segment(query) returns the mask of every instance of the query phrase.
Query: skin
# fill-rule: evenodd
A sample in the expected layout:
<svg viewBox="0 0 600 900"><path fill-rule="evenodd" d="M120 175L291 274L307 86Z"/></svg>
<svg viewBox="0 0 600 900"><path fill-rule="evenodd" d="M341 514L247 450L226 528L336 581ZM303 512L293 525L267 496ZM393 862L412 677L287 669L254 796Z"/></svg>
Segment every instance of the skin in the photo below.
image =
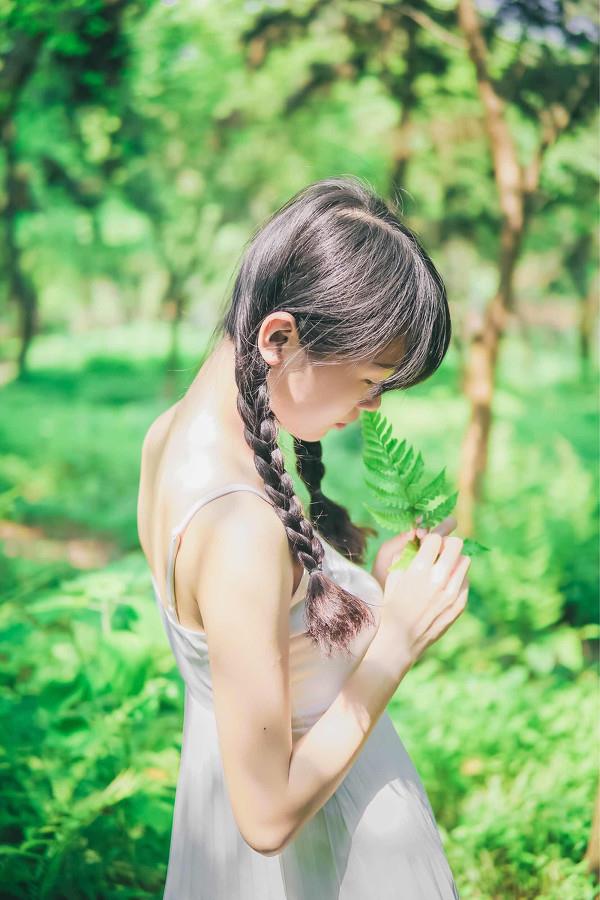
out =
<svg viewBox="0 0 600 900"><path fill-rule="evenodd" d="M253 461L252 452L245 440L243 423L235 405L238 391L234 376L234 345L227 336L212 351L181 400L165 411L150 427L144 441L138 503L138 536L163 598L165 596L164 574L171 527L182 518L194 498L227 481L242 481L265 491ZM271 408L282 428L294 436L310 441L320 440L338 423L353 423L363 410L377 410L382 398L368 399L376 384L391 375L402 354L401 344L391 342L377 358L359 363L327 360L312 363L301 346L294 316L282 310L267 315L260 326L257 342L260 353L270 369L267 378ZM204 630L193 582L198 553L190 560L188 547L203 547L204 531L216 524L212 508L218 504L209 504L192 519L177 557L176 594L180 622L191 629ZM383 588L393 555L402 547L407 537L401 534L381 544L371 571ZM290 597L295 593L303 573L301 564L289 555L292 574ZM446 535L457 523L450 517L434 530ZM218 503L228 506L234 502L230 494ZM248 501L237 493L237 503L246 506Z"/></svg>
<svg viewBox="0 0 600 900"><path fill-rule="evenodd" d="M267 315L261 326L258 338L258 346L261 354L270 367L267 381L271 399L271 408L282 427L291 434L309 441L319 441L337 422L349 423L355 421L363 410L376 410L381 405L381 397L370 400L369 396L375 386L393 373L396 363L401 357L401 347L391 345L375 359L360 363L326 360L311 364L300 345L294 317L285 311Z"/></svg>
<svg viewBox="0 0 600 900"><path fill-rule="evenodd" d="M316 736L318 764L294 774L293 784L289 784L292 754L291 707L289 668L289 614L284 597L291 603L304 572L292 554L286 533L270 505L248 491L228 493L203 507L191 518L178 551L175 573L176 612L181 625L208 635L214 703L224 770L236 823L245 841L257 851L269 855L279 850L298 825L297 816L306 806L302 796L318 802L313 775L319 767L330 773L351 755L348 748ZM143 443L138 500L138 535L163 603L166 596L164 573L172 530L188 511L195 498L231 480L247 483L264 492L237 408L233 344L225 337L209 356L181 400L166 411L150 427ZM376 363L398 363L400 347L388 346L378 359L355 363L310 364L300 346L294 317L283 311L265 317L258 335L258 348L269 367L268 380L272 409L283 429L305 440L319 440L338 422L353 422L363 409L376 410L382 401L368 397L378 381L390 375L393 367L379 368ZM413 534L400 534L381 545L372 572L383 587L392 558ZM434 530L447 533L454 526L450 519ZM329 775L320 789L328 793L332 781ZM389 652L399 653L395 641ZM347 731L357 730L352 720Z"/></svg>

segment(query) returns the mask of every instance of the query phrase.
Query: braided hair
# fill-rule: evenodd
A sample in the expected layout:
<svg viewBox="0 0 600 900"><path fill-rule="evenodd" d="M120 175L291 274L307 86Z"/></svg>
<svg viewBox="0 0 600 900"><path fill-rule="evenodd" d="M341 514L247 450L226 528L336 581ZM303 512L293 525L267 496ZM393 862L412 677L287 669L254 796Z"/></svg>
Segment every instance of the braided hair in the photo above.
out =
<svg viewBox="0 0 600 900"><path fill-rule="evenodd" d="M311 360L334 359L345 361L370 359L401 336L404 355L393 374L379 384L375 395L394 389L405 389L429 377L439 367L451 340L451 324L443 280L414 234L400 221L400 217L363 181L353 175L320 180L299 191L258 228L246 246L229 303L212 336L228 336L234 345L238 411L244 426L244 434L270 500L285 529L292 552L310 574L305 602L306 634L327 656L338 650L348 653L351 642L365 625L374 623L372 612L364 601L331 580L322 569L324 549L315 527L345 557L363 563L367 537L377 533L372 527L353 525L347 511L322 493L324 471L321 442L294 438L297 470L311 497L308 516L304 512L277 441L279 425L270 406L268 380L269 366L258 349L257 338L262 321L269 313L284 309L295 317L301 346Z"/></svg>

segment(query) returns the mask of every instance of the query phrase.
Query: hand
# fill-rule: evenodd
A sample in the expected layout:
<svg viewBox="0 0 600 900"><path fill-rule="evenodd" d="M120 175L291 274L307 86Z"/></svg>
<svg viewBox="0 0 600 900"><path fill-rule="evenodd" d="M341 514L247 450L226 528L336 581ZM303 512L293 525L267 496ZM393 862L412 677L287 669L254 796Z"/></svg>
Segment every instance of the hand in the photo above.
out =
<svg viewBox="0 0 600 900"><path fill-rule="evenodd" d="M467 573L472 557L462 555L463 539L455 536L444 537L438 533L430 532L425 535L418 551L406 569L394 569L389 572L384 589L384 603L379 628L386 636L395 656L403 664L413 665L429 645L439 639L466 607L469 587Z"/></svg>
<svg viewBox="0 0 600 900"><path fill-rule="evenodd" d="M389 568L394 558L399 555L409 541L416 536L421 542L427 533L434 533L446 536L456 527L457 521L453 516L449 516L430 531L419 527L401 533L386 541L380 547L373 562L372 573L384 591Z"/></svg>

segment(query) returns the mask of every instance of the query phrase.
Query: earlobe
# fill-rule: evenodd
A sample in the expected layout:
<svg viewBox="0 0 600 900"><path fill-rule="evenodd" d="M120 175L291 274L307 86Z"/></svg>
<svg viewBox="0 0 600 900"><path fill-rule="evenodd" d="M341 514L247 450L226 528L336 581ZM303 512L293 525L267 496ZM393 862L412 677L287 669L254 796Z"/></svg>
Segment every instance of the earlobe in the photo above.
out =
<svg viewBox="0 0 600 900"><path fill-rule="evenodd" d="M281 346L288 342L286 337L283 341L279 341L278 345L268 342L264 348L265 349L259 349L264 360L271 368L282 365L283 359L281 352Z"/></svg>
<svg viewBox="0 0 600 900"><path fill-rule="evenodd" d="M265 361L269 366L276 366L282 363L281 347L288 342L288 338L280 331L271 333L270 337L263 339L262 346L259 338L259 350Z"/></svg>
<svg viewBox="0 0 600 900"><path fill-rule="evenodd" d="M264 360L272 367L283 363L282 349L285 345L288 350L294 344L294 336L295 322L286 315L277 316L273 314L262 323L258 338L258 346Z"/></svg>

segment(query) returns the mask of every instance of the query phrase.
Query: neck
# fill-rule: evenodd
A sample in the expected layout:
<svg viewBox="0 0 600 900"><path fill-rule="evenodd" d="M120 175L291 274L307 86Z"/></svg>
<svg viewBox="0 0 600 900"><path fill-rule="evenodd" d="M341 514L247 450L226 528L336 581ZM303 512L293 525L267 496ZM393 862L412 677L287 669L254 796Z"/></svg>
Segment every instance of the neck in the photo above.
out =
<svg viewBox="0 0 600 900"><path fill-rule="evenodd" d="M201 440L214 442L221 451L225 448L228 455L243 467L255 473L253 454L244 437L244 423L237 409L238 388L235 379L235 364L234 345L229 337L225 336L216 345L205 361L180 402L177 415L187 432L198 436Z"/></svg>

